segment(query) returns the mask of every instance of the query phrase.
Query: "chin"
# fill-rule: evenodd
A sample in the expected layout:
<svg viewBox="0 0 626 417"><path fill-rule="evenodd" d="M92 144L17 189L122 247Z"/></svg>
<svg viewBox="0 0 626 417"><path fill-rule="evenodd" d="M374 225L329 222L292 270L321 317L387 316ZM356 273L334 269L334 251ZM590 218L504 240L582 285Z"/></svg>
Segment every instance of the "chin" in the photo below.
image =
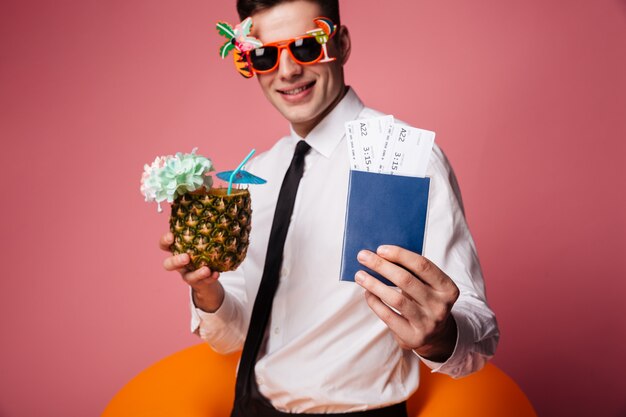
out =
<svg viewBox="0 0 626 417"><path fill-rule="evenodd" d="M316 111L315 106L310 105L313 103L304 103L300 105L284 106L277 107L279 111L283 116L287 120L292 124L305 123L310 121L314 119L318 116L320 112Z"/></svg>
<svg viewBox="0 0 626 417"><path fill-rule="evenodd" d="M282 115L292 124L307 124L318 118L319 116L318 114L314 114L310 112L287 112Z"/></svg>

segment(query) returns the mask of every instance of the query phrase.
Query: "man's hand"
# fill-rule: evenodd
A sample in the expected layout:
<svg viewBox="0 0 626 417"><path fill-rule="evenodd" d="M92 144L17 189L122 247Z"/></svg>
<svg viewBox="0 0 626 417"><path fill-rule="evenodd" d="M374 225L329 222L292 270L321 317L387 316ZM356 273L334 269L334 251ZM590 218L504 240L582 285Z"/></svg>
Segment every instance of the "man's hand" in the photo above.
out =
<svg viewBox="0 0 626 417"><path fill-rule="evenodd" d="M194 271L188 271L185 267L190 261L189 254L180 254L166 258L163 263L164 268L169 271L178 271L183 279L193 290L193 299L195 306L207 312L215 312L222 304L224 297L224 291L222 285L217 281L219 277L219 273L211 270L206 266ZM168 232L161 237L159 244L160 248L165 251L170 252L170 245L175 241L172 232Z"/></svg>
<svg viewBox="0 0 626 417"><path fill-rule="evenodd" d="M457 334L456 323L450 312L459 295L459 289L447 275L425 257L397 246L383 245L378 248L376 253L365 250L359 252L358 259L360 263L383 276L396 285L398 289L386 285L364 271L356 272L355 281L366 289L366 301L375 314L386 323L403 349L412 349L423 357L436 362L443 362L451 356L455 346Z"/></svg>

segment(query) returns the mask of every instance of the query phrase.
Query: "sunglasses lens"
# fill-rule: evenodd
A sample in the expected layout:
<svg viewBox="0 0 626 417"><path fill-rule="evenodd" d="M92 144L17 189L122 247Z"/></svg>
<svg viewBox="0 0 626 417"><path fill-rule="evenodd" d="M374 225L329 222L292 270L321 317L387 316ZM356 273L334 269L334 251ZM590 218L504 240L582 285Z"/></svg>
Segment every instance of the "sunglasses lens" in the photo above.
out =
<svg viewBox="0 0 626 417"><path fill-rule="evenodd" d="M250 57L251 63L254 69L260 71L266 71L272 68L276 64L278 57L278 48L274 46L269 46L267 47L257 48L251 51L250 52Z"/></svg>
<svg viewBox="0 0 626 417"><path fill-rule="evenodd" d="M322 52L322 46L316 41L314 37L307 37L305 38L297 39L289 45L290 50L294 57L299 61L305 63L312 62L318 59Z"/></svg>

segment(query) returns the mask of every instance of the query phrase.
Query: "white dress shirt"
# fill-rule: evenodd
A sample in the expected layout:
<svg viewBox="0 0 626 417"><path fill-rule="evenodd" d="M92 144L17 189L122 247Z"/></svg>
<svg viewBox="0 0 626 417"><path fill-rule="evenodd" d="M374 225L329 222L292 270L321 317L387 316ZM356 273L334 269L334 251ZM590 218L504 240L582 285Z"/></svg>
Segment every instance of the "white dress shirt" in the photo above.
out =
<svg viewBox="0 0 626 417"><path fill-rule="evenodd" d="M434 371L459 377L480 369L494 353L499 335L494 315L486 304L483 279L474 244L464 216L460 192L450 165L440 148L435 145L427 173L431 180L424 254L453 279L461 291L452 311L459 332L453 355L443 364L422 359L414 352L400 349L389 329L369 308L364 297L364 290L356 283L339 281L349 173L350 169L344 127L345 121L381 116L379 112L365 107L351 88L344 98L305 139L312 148L306 157L304 174L301 180L285 244L280 280L266 334L255 370L260 392L279 410L294 413L340 413L381 407L406 400L419 386L419 359ZM255 158L248 166L249 171L267 180L267 184L250 186L252 202L252 229L247 257L238 270L222 274L220 280L225 290L224 303L215 313L207 313L191 305L191 328L217 352L226 353L242 349L253 305L262 275L272 221L280 187L300 137L292 129L291 134L281 139L268 151ZM376 202L376 190L372 190L372 202Z"/></svg>

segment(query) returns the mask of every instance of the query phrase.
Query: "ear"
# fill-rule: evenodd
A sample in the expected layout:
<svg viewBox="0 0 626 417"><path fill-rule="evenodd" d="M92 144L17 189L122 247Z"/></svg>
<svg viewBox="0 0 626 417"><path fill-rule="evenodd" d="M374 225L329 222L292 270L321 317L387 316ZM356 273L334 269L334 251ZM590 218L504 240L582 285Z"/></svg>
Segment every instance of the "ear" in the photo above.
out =
<svg viewBox="0 0 626 417"><path fill-rule="evenodd" d="M338 58L342 66L346 64L350 55L351 49L351 41L349 31L347 27L342 24L339 28L338 33L336 34L339 47L339 56Z"/></svg>

